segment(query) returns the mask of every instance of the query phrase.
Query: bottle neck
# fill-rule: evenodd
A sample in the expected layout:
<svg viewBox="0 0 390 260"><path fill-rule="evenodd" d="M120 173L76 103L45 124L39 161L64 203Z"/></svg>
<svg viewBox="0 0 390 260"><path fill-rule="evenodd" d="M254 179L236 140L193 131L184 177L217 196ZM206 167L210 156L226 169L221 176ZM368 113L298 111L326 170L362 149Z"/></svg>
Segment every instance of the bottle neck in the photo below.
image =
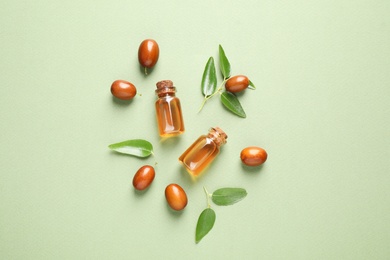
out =
<svg viewBox="0 0 390 260"><path fill-rule="evenodd" d="M171 96L175 96L176 89L173 85L173 82L170 80L163 80L156 83L156 85L157 89L155 90L156 94L158 97Z"/></svg>
<svg viewBox="0 0 390 260"><path fill-rule="evenodd" d="M176 90L176 88L174 87L162 87L157 89L156 88L155 92L158 97L171 96L175 96Z"/></svg>
<svg viewBox="0 0 390 260"><path fill-rule="evenodd" d="M214 127L210 129L208 134L207 137L214 141L217 145L219 147L225 144L226 143L227 135L223 130L218 127Z"/></svg>

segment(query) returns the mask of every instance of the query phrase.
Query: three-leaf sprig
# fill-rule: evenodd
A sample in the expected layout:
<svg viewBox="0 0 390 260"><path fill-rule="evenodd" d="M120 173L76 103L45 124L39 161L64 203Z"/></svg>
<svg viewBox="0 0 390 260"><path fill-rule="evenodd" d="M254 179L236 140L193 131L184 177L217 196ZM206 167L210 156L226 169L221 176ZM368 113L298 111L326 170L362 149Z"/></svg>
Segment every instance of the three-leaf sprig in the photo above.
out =
<svg viewBox="0 0 390 260"><path fill-rule="evenodd" d="M216 219L216 215L215 211L211 208L210 199L217 205L221 206L225 206L234 204L246 197L247 193L245 189L241 188L222 188L218 189L211 194L204 188L207 198L207 208L202 211L197 221L195 237L195 242L198 243L202 240L202 238L206 236L213 227Z"/></svg>
<svg viewBox="0 0 390 260"><path fill-rule="evenodd" d="M217 89L217 76L215 66L214 58L211 56L208 60L205 67L202 78L201 84L201 88L204 98L199 111L202 109L207 101L218 93L220 93L220 99L223 105L231 112L239 117L246 118L246 114L239 100L235 94L223 89L225 84L231 75L231 68L230 63L226 55L224 50L220 44L219 46L219 65L223 80L219 87ZM252 89L256 88L253 82L249 81L249 85L248 88Z"/></svg>

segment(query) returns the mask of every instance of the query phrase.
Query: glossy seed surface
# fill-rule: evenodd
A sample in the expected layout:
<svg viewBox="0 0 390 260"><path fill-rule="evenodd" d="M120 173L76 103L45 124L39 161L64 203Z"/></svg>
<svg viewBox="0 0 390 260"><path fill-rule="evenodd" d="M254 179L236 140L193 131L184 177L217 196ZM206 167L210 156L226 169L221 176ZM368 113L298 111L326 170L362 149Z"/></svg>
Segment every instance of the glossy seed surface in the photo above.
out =
<svg viewBox="0 0 390 260"><path fill-rule="evenodd" d="M139 169L136 173L133 178L133 185L136 190L143 190L150 186L150 185L153 181L155 177L155 171L153 167L149 165L145 165L140 168Z"/></svg>
<svg viewBox="0 0 390 260"><path fill-rule="evenodd" d="M183 188L177 184L170 184L166 187L165 192L165 196L169 206L174 210L178 211L183 210L186 206L188 202L187 196Z"/></svg>
<svg viewBox="0 0 390 260"><path fill-rule="evenodd" d="M264 163L267 159L267 152L262 148L254 146L249 146L251 147L247 147L242 150L240 156L241 160L245 165L250 166L258 166Z"/></svg>
<svg viewBox="0 0 390 260"><path fill-rule="evenodd" d="M136 87L131 83L127 81L123 80L117 80L113 82L111 86L111 92L113 96L119 99L124 100L128 100L132 99L136 95L137 91Z"/></svg>
<svg viewBox="0 0 390 260"><path fill-rule="evenodd" d="M228 79L225 84L225 87L227 91L234 93L240 92L246 89L249 85L249 78L243 75L237 75Z"/></svg>
<svg viewBox="0 0 390 260"><path fill-rule="evenodd" d="M159 47L156 41L152 39L147 39L143 41L142 41L139 47L138 52L138 59L141 66L147 68L151 68L155 66L158 60L159 56Z"/></svg>

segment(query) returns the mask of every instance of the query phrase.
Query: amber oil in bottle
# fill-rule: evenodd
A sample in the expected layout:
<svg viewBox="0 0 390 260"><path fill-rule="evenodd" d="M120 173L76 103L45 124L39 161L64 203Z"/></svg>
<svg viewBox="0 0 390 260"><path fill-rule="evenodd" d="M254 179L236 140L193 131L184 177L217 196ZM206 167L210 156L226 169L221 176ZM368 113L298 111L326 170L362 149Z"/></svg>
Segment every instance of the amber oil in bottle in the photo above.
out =
<svg viewBox="0 0 390 260"><path fill-rule="evenodd" d="M194 177L199 176L215 158L219 154L221 146L226 143L227 135L223 130L218 127L212 127L207 135L203 135L198 138L179 158L179 160L190 174Z"/></svg>
<svg viewBox="0 0 390 260"><path fill-rule="evenodd" d="M182 113L180 101L175 94L177 89L173 86L173 82L169 80L164 80L156 83L157 88L155 92L158 98L155 104L157 120L159 135L162 137L168 137L175 136L181 134L185 131Z"/></svg>

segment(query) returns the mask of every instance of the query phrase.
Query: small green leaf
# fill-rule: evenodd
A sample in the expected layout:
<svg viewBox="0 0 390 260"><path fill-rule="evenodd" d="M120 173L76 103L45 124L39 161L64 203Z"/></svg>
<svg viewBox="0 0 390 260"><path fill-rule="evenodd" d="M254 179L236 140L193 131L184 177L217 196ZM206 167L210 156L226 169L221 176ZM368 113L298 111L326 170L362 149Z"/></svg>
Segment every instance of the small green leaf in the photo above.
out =
<svg viewBox="0 0 390 260"><path fill-rule="evenodd" d="M205 97L207 97L211 95L216 91L217 83L216 71L213 57L210 57L205 67L204 72L202 78L201 86L202 92Z"/></svg>
<svg viewBox="0 0 390 260"><path fill-rule="evenodd" d="M208 234L208 232L212 229L215 222L216 216L214 210L210 208L205 208L207 209L203 210L198 219L197 225L196 228L196 232L195 239L196 243L200 242L201 239Z"/></svg>
<svg viewBox="0 0 390 260"><path fill-rule="evenodd" d="M229 110L233 113L239 116L239 117L246 118L246 116L245 112L242 107L238 99L233 93L226 91L221 94L221 100L223 105Z"/></svg>
<svg viewBox="0 0 390 260"><path fill-rule="evenodd" d="M245 189L239 188L222 188L213 192L212 196L212 200L215 204L223 206L230 205L234 204L246 197L247 193Z"/></svg>
<svg viewBox="0 0 390 260"><path fill-rule="evenodd" d="M117 143L112 144L108 146L110 149L120 153L132 155L138 157L145 157L149 156L154 153L153 152L153 147L151 143L145 140L139 139L132 139L134 140L129 140Z"/></svg>
<svg viewBox="0 0 390 260"><path fill-rule="evenodd" d="M224 50L220 44L219 46L219 55L220 69L222 74L225 80L226 79L230 77L230 64L225 54Z"/></svg>
<svg viewBox="0 0 390 260"><path fill-rule="evenodd" d="M249 80L249 84L248 88L254 90L256 89L256 87L251 80L250 82Z"/></svg>

